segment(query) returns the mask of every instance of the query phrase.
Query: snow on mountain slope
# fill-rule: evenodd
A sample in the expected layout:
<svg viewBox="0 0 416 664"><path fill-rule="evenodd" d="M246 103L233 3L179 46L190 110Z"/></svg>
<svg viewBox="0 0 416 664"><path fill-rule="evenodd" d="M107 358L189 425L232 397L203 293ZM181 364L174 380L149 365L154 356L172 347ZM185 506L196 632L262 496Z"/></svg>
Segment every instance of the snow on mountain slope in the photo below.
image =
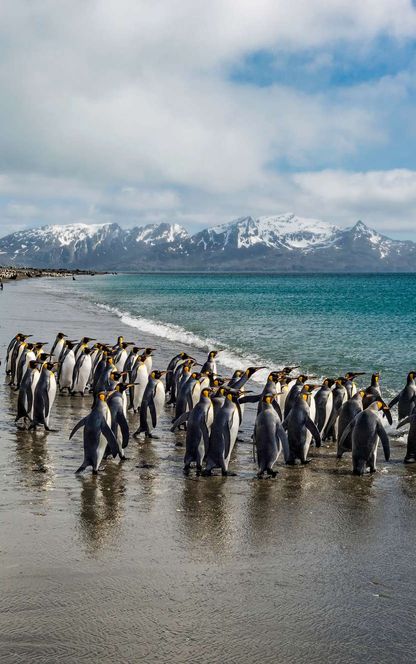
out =
<svg viewBox="0 0 416 664"><path fill-rule="evenodd" d="M341 231L338 227L318 220L298 217L289 213L284 215L274 216L265 216L255 219L251 216L241 218L229 223L220 225L207 229L196 235L193 239L196 244L201 245L206 249L211 248L226 247L231 244L236 248L248 248L257 245L262 245L272 248L301 249L306 250L311 247L328 244L334 240Z"/></svg>
<svg viewBox="0 0 416 664"><path fill-rule="evenodd" d="M317 271L416 271L416 243L393 240L374 231L360 221L350 228L342 228L318 220L299 217L291 214L255 218L248 216L203 230L191 237L181 225L164 223L123 230L118 224L73 224L66 226L48 226L17 232L0 239L0 261L4 264L26 265L36 267L69 267L104 270L261 270L282 272Z"/></svg>

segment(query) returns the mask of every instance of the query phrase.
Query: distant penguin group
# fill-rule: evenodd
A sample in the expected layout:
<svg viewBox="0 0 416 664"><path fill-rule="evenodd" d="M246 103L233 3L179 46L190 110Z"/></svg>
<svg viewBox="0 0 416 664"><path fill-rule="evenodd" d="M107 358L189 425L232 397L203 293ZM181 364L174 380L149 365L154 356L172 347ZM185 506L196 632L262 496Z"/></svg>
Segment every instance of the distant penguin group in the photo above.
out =
<svg viewBox="0 0 416 664"><path fill-rule="evenodd" d="M257 412L252 440L258 478L276 476L276 465L281 454L286 465L308 464L310 445L320 447L323 441L336 442L336 457L340 460L345 453L351 453L353 474L359 475L376 471L377 448L381 441L385 460L390 459L390 441L383 424L383 417L392 425L391 409L397 405L399 418L398 429L409 425L405 463L416 463L416 371L409 372L404 388L387 404L382 398L379 373L375 371L367 388L359 388L355 381L363 372L347 371L344 376L333 378L328 377L318 383L310 381L316 377L301 373L294 376L297 366L288 366L269 372L264 387L255 394L246 390L247 383L262 366L236 370L231 377L221 376L217 370L218 350L210 350L205 361L200 363L185 351L181 351L170 360L166 369L153 369L153 348L143 348L119 336L114 346L86 336L79 340L70 339L62 331L57 334L49 352L45 351L46 342L31 342L32 335L18 332L7 348L6 371L10 386L18 392L16 422L31 432L40 427L50 432L51 414L57 394L92 396L91 412L74 426L70 438L83 429L84 458L76 473L91 467L93 474L97 474L103 461L110 456L126 461L125 451L130 439L130 425L134 417L139 416L132 437L154 438L162 412L168 407L174 408L171 431L185 430L184 474L188 476L194 467L196 474L208 477L217 469L225 476L234 474L230 467L247 403L256 404Z"/></svg>

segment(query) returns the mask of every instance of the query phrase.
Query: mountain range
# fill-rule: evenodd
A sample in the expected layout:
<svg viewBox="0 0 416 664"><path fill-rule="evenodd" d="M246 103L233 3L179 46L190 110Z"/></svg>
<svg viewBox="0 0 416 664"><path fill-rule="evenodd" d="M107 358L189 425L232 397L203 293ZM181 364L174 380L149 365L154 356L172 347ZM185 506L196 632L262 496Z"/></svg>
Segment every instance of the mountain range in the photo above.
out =
<svg viewBox="0 0 416 664"><path fill-rule="evenodd" d="M416 272L416 242L393 240L371 229L360 221L346 229L319 220L302 218L289 214L259 218L243 217L229 223L207 228L193 235L180 225L164 223L124 229L115 223L86 225L78 223L64 226L54 225L15 232L0 239L0 264L33 267L83 269L114 271L190 271L323 272Z"/></svg>

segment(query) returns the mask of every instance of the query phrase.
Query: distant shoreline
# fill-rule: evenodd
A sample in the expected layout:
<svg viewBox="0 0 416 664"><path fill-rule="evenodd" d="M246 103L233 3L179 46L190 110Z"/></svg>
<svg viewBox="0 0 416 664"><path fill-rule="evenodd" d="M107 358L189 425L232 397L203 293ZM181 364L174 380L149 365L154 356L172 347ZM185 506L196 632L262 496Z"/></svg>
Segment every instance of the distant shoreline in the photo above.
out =
<svg viewBox="0 0 416 664"><path fill-rule="evenodd" d="M70 269L35 268L23 267L0 266L0 282L7 282L31 278L50 277L76 277L77 275L82 276L93 276L99 274L108 274L108 272L104 272L92 270Z"/></svg>

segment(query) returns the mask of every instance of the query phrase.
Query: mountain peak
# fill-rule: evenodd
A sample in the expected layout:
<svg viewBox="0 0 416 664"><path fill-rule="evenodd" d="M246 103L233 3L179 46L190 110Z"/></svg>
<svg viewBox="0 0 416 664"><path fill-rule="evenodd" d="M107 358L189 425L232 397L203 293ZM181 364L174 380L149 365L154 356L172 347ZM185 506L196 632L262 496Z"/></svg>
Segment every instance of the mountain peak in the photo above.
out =
<svg viewBox="0 0 416 664"><path fill-rule="evenodd" d="M0 239L0 252L2 263L40 267L58 267L106 270L129 270L162 271L193 270L293 272L345 272L416 271L416 243L392 240L367 227L361 220L347 229L316 219L300 217L291 212L279 215L255 217L249 215L201 231L192 236L178 223L158 223L124 230L117 223L95 224L76 223L65 226L52 225L17 232Z"/></svg>

